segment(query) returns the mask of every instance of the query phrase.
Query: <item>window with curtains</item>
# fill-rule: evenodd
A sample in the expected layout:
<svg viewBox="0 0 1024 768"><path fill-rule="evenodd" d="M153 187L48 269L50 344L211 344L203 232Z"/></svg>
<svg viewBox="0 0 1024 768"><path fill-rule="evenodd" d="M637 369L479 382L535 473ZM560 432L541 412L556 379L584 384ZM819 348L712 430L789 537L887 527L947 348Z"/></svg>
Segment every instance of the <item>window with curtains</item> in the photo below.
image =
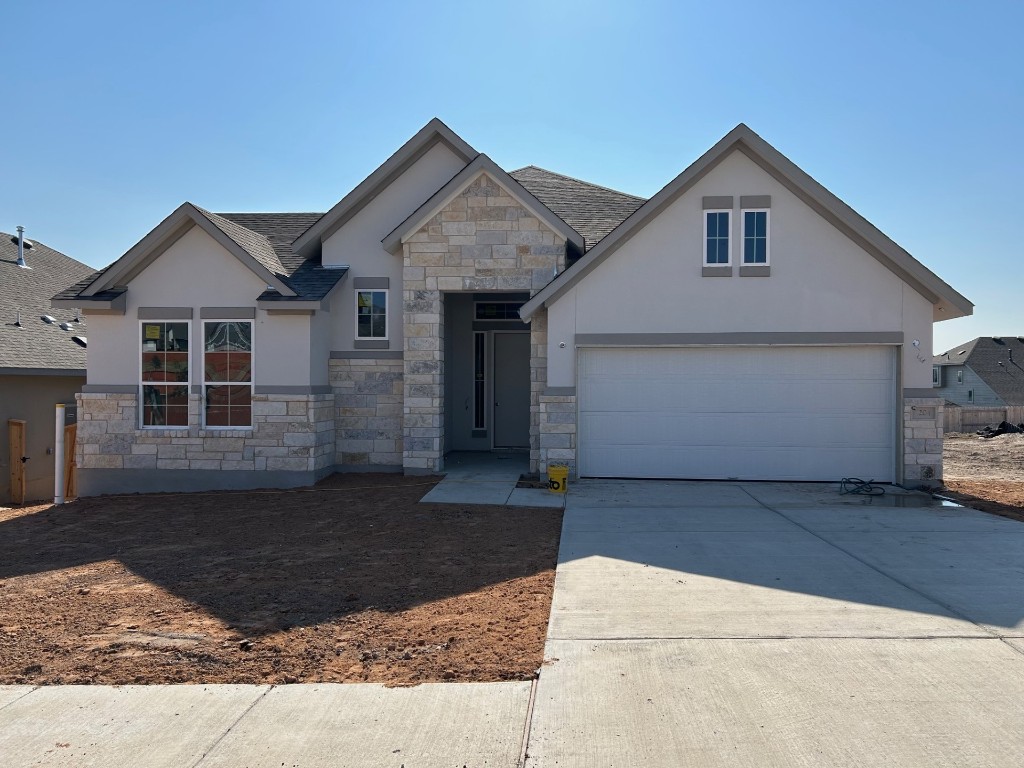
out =
<svg viewBox="0 0 1024 768"><path fill-rule="evenodd" d="M145 321L141 323L141 403L140 414L142 427L188 427L189 371L189 349L190 323L186 321L173 322Z"/></svg>
<svg viewBox="0 0 1024 768"><path fill-rule="evenodd" d="M253 385L252 368L252 321L215 320L203 322L204 346L203 350L204 375L203 384L204 406L204 426L211 428L235 428L252 426L252 389Z"/></svg>

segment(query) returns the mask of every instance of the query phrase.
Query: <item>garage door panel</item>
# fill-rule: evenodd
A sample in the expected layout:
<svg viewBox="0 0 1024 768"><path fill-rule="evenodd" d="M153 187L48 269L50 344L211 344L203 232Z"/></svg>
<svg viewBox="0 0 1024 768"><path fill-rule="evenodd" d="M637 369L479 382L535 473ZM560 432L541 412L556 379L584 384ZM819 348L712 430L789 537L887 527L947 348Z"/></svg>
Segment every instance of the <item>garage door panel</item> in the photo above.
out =
<svg viewBox="0 0 1024 768"><path fill-rule="evenodd" d="M663 449L654 457L640 445L623 447L592 449L581 456L582 466L589 464L615 466L621 474L609 474L601 476L679 479L724 479L819 481L836 481L842 476L854 476L869 480L884 481L891 473L892 456L888 447L869 452L859 451L854 455L842 449L817 451L809 457L804 449L743 446L731 451L729 461L723 461L721 456L699 447L675 447ZM840 475L836 474L836 466L848 467Z"/></svg>
<svg viewBox="0 0 1024 768"><path fill-rule="evenodd" d="M740 442L744 445L804 447L811 449L839 441L846 446L890 448L891 442L888 436L891 429L891 416L887 414L866 415L854 421L844 416L817 417L801 414L643 414L581 414L581 432L588 442L614 446L638 445L665 448L681 443L696 446L733 446Z"/></svg>
<svg viewBox="0 0 1024 768"><path fill-rule="evenodd" d="M894 354L887 347L719 347L703 348L584 349L580 351L578 456L581 475L592 476L835 480L842 476L864 476L883 481L894 479Z"/></svg>

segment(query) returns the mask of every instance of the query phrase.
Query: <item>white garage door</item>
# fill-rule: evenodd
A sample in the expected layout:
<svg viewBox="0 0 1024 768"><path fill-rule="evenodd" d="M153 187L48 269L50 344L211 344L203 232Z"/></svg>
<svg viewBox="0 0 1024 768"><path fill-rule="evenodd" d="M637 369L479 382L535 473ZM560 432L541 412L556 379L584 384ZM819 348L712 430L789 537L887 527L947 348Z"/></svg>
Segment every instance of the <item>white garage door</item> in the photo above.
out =
<svg viewBox="0 0 1024 768"><path fill-rule="evenodd" d="M831 347L582 348L579 355L579 472L586 477L689 478L699 479L834 480L849 476L891 483L895 471L894 349L880 346Z"/></svg>

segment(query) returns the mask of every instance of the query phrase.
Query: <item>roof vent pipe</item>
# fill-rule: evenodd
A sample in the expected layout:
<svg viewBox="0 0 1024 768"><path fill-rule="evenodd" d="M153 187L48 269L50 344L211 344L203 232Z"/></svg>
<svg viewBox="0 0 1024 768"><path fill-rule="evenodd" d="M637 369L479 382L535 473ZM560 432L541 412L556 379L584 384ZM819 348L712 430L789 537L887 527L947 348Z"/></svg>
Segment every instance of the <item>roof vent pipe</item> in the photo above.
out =
<svg viewBox="0 0 1024 768"><path fill-rule="evenodd" d="M24 257L24 247L25 243L24 236L24 227L19 225L16 229L18 234L18 252L17 265L22 268L29 269Z"/></svg>

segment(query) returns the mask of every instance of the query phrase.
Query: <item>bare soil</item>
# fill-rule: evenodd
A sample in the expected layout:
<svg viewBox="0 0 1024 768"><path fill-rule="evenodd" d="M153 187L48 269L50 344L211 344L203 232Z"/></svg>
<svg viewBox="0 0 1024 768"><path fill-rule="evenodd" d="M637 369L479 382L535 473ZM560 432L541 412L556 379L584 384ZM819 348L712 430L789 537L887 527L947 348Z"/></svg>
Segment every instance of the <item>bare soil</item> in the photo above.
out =
<svg viewBox="0 0 1024 768"><path fill-rule="evenodd" d="M310 490L141 495L84 499L66 505L0 510L0 684L48 684L372 682L401 686L436 681L495 681L533 678L542 662L561 521L560 510L417 503L439 478L338 474Z"/></svg>
<svg viewBox="0 0 1024 768"><path fill-rule="evenodd" d="M1024 434L1008 434L988 439L973 434L947 433L944 438L943 470L947 495L973 508L1024 522Z"/></svg>

